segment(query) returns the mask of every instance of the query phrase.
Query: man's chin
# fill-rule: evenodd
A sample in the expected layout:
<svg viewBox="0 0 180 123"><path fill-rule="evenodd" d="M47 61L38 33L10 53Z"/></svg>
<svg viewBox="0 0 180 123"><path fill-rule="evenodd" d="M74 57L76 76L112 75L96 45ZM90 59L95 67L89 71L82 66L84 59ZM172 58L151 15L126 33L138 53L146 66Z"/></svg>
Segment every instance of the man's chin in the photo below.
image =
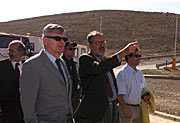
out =
<svg viewBox="0 0 180 123"><path fill-rule="evenodd" d="M104 53L99 53L98 55L101 57L105 56L104 55Z"/></svg>
<svg viewBox="0 0 180 123"><path fill-rule="evenodd" d="M65 50L63 49L59 49L58 52L61 53Z"/></svg>
<svg viewBox="0 0 180 123"><path fill-rule="evenodd" d="M14 58L10 57L8 58L12 61L14 61Z"/></svg>
<svg viewBox="0 0 180 123"><path fill-rule="evenodd" d="M104 56L105 52L100 52L100 55Z"/></svg>

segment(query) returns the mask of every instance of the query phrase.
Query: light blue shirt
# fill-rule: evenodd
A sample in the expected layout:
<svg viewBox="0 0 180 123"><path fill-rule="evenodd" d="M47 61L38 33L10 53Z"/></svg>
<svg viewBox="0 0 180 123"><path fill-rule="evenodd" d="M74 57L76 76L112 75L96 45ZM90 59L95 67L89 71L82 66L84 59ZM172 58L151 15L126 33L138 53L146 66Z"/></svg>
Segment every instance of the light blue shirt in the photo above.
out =
<svg viewBox="0 0 180 123"><path fill-rule="evenodd" d="M136 69L135 70L127 64L126 65L122 67L122 68L118 70L116 74L116 78L118 89L118 94L123 94L123 98L126 103L131 104L140 104L141 100L142 91L147 88L147 85L144 77L142 72L140 70Z"/></svg>
<svg viewBox="0 0 180 123"><path fill-rule="evenodd" d="M58 66L57 65L56 62L55 62L57 58L50 54L47 50L44 49L44 52L48 57L50 60L58 70ZM66 84L68 84L67 82L68 82L68 77L67 78L66 72L64 66L62 62L60 62L61 68L63 72L66 80ZM59 57L60 58L60 60L64 60L61 57ZM67 85L68 86L68 85ZM68 88L68 87L67 88Z"/></svg>

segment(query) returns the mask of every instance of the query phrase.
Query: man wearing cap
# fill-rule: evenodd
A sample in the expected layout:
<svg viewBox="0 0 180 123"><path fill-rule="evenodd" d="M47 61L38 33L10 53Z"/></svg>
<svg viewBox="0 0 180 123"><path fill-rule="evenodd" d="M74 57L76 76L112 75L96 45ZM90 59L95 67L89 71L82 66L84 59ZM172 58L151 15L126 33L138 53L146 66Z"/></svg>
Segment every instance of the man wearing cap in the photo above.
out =
<svg viewBox="0 0 180 123"><path fill-rule="evenodd" d="M65 43L65 47L63 52L63 56L62 57L66 63L69 73L71 77L72 83L72 100L73 112L75 111L77 107L80 102L80 87L79 85L80 83L77 71L77 63L73 57L75 56L75 52L77 44L78 43L68 41L68 42Z"/></svg>

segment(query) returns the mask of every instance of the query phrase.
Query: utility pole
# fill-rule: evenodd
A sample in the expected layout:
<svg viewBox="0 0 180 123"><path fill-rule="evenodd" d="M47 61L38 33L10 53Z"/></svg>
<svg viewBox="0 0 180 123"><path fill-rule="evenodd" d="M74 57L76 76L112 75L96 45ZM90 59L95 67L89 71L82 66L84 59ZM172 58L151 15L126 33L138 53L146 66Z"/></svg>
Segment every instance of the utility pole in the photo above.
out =
<svg viewBox="0 0 180 123"><path fill-rule="evenodd" d="M177 13L176 20L176 27L175 38L174 51L174 56L172 60L172 68L174 68L175 70L176 66L176 46L178 33L178 15Z"/></svg>
<svg viewBox="0 0 180 123"><path fill-rule="evenodd" d="M100 18L100 32L102 32L102 15Z"/></svg>

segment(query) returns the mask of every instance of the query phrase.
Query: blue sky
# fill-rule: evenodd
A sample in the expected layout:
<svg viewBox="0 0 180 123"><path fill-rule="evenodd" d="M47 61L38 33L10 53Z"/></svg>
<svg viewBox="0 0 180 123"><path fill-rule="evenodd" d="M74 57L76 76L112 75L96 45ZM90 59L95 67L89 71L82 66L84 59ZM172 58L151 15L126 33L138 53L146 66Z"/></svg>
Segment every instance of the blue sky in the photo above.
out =
<svg viewBox="0 0 180 123"><path fill-rule="evenodd" d="M96 10L131 10L135 11L154 12L166 12L180 14L180 0L108 0L92 0L88 1L84 0L49 0L48 2L45 0L2 0L1 3L0 12L1 10L0 22L6 22L8 21L21 19L49 15L65 13L74 12L78 12Z"/></svg>

